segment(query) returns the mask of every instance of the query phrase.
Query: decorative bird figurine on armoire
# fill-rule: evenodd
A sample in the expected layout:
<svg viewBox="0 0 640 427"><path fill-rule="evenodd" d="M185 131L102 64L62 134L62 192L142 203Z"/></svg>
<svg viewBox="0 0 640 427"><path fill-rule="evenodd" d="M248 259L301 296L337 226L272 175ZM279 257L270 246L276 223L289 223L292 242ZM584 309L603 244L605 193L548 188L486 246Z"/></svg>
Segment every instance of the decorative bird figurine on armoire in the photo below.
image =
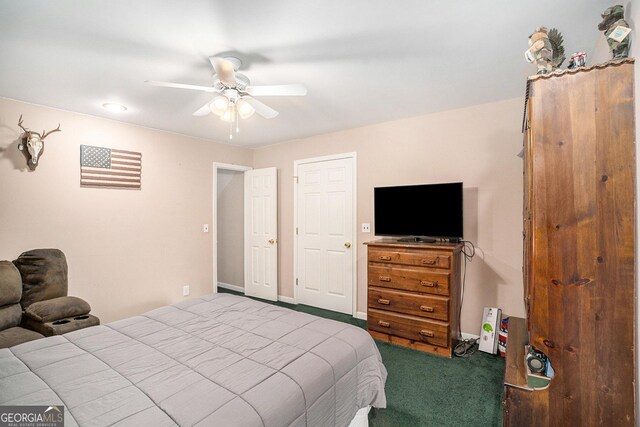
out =
<svg viewBox="0 0 640 427"><path fill-rule="evenodd" d="M525 52L525 56L528 62L534 63L538 66L537 74L547 74L557 69L563 63L565 59L562 34L555 28L549 30L545 27L537 27L535 31L529 38L529 44L530 48Z"/></svg>

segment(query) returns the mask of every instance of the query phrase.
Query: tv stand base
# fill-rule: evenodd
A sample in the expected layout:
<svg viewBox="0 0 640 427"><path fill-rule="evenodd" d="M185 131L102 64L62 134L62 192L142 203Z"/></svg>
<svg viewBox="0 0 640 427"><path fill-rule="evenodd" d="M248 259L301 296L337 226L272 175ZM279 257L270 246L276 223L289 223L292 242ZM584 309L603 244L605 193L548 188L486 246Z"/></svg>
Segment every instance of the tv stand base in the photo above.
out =
<svg viewBox="0 0 640 427"><path fill-rule="evenodd" d="M402 238L398 239L398 242L404 242L423 243L432 243L436 242L436 238L422 237L404 237L406 238Z"/></svg>

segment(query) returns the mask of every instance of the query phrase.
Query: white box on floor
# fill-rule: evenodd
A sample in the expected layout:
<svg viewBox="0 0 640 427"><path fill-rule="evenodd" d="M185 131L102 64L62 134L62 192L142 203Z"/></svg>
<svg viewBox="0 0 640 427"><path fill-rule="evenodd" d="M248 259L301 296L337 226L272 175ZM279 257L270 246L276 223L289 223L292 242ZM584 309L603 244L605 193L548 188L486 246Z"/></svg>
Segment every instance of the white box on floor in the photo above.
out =
<svg viewBox="0 0 640 427"><path fill-rule="evenodd" d="M483 318L479 344L479 350L487 353L496 354L498 339L499 324L501 319L501 310L498 308L485 307L483 311Z"/></svg>

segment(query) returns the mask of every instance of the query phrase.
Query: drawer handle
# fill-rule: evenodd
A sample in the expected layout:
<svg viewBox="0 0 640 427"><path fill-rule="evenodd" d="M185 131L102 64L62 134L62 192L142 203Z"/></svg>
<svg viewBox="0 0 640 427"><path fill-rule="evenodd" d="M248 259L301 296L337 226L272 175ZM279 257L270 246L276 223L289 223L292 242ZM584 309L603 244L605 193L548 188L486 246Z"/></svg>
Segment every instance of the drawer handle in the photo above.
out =
<svg viewBox="0 0 640 427"><path fill-rule="evenodd" d="M377 302L382 305L390 305L390 301L389 300L380 298Z"/></svg>
<svg viewBox="0 0 640 427"><path fill-rule="evenodd" d="M421 285L427 287L437 287L438 285L438 281L420 281Z"/></svg>
<svg viewBox="0 0 640 427"><path fill-rule="evenodd" d="M427 312L433 312L434 310L434 308L429 306L426 306L422 305L421 307L420 305L420 310Z"/></svg>
<svg viewBox="0 0 640 427"><path fill-rule="evenodd" d="M386 255L388 256L379 256L379 259L382 260L391 260L391 256Z"/></svg>
<svg viewBox="0 0 640 427"><path fill-rule="evenodd" d="M430 265L434 265L436 263L437 259L430 258L428 259L424 259L422 260L422 264Z"/></svg>
<svg viewBox="0 0 640 427"><path fill-rule="evenodd" d="M431 331L425 330L421 330L419 333L420 335L428 337L433 337L434 335L435 334Z"/></svg>
<svg viewBox="0 0 640 427"><path fill-rule="evenodd" d="M389 276L379 276L379 280L385 282L390 282L391 280Z"/></svg>
<svg viewBox="0 0 640 427"><path fill-rule="evenodd" d="M386 321L379 320L378 323L378 325L386 328L389 328L390 326L389 322L384 322Z"/></svg>

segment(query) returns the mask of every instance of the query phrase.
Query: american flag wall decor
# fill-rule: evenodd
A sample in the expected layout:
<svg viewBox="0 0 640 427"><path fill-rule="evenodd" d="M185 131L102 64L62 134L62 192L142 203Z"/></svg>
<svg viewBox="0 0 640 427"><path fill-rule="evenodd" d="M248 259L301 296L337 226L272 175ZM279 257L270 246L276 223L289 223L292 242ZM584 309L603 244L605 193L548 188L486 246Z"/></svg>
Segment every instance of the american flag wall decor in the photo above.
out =
<svg viewBox="0 0 640 427"><path fill-rule="evenodd" d="M121 188L140 189L141 185L142 153L85 145L81 145L81 166L80 183L82 187Z"/></svg>

